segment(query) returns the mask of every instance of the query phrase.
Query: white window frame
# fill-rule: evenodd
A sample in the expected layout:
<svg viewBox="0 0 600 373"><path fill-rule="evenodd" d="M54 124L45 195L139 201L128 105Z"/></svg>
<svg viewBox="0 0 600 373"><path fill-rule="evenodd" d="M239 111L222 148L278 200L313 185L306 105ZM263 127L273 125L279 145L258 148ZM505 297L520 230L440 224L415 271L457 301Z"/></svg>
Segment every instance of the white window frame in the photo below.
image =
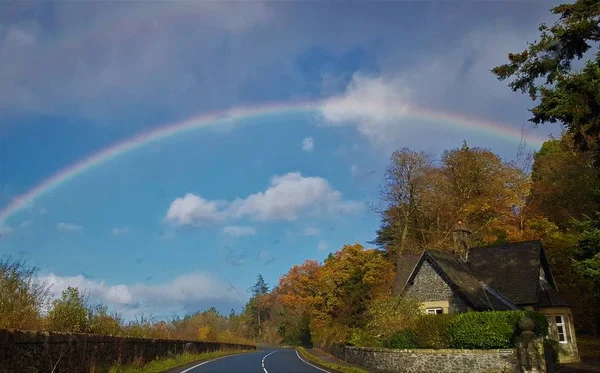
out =
<svg viewBox="0 0 600 373"><path fill-rule="evenodd" d="M559 343L568 343L567 338L567 333L565 320L565 316L561 314L556 314L555 316L554 314L554 319L556 326L557 335L557 339ZM562 334L561 332L559 328L562 328ZM558 322L559 317L561 322ZM563 339L562 341L561 339L561 334Z"/></svg>
<svg viewBox="0 0 600 373"><path fill-rule="evenodd" d="M426 314L443 314L443 308L439 307L433 307L431 308L426 308L425 311Z"/></svg>

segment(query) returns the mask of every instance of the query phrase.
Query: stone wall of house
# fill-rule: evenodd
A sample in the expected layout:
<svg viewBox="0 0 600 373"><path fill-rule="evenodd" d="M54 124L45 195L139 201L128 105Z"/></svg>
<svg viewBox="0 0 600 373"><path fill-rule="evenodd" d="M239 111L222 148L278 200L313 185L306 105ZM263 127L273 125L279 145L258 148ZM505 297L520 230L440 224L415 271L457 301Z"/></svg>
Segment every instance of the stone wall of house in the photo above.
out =
<svg viewBox="0 0 600 373"><path fill-rule="evenodd" d="M117 362L125 364L137 361L148 361L161 357L173 356L185 352L197 353L220 350L226 350L255 349L255 346L219 343L209 343L193 341L152 339L125 337L117 337L85 334L42 332L0 329L0 373L49 373L54 372L89 373L100 367L110 366Z"/></svg>
<svg viewBox="0 0 600 373"><path fill-rule="evenodd" d="M458 350L454 349L436 350L426 349L404 350L347 346L332 347L329 352L338 358L353 364L359 365L374 372L397 373L429 373L433 372L446 373L489 373L493 372L504 373L519 373L517 354L514 349L500 350Z"/></svg>
<svg viewBox="0 0 600 373"><path fill-rule="evenodd" d="M425 261L417 274L414 278L413 283L407 287L406 294L422 301L449 301L449 313L459 313L467 311L467 306L462 296L453 290L439 275L431 266L428 262Z"/></svg>

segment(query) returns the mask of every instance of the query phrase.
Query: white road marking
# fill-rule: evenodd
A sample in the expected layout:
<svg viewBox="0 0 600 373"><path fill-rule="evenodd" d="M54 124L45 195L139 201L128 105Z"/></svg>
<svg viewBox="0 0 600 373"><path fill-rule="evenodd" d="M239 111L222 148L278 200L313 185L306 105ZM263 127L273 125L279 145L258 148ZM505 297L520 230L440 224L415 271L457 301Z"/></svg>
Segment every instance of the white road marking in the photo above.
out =
<svg viewBox="0 0 600 373"><path fill-rule="evenodd" d="M279 350L275 350L271 352L263 357L261 363L263 369L265 373L268 373L267 369L265 367L265 359L270 355L278 351ZM184 373L183 371L182 373Z"/></svg>
<svg viewBox="0 0 600 373"><path fill-rule="evenodd" d="M299 354L297 350L295 350L297 356L300 360L306 364L307 364L323 372L328 373L332 373L330 372L325 370L308 362L302 358Z"/></svg>
<svg viewBox="0 0 600 373"><path fill-rule="evenodd" d="M179 373L187 373L198 367L211 362L229 357L234 356L241 355L239 354L234 354L230 355L224 356L210 360L205 361L189 368Z"/></svg>

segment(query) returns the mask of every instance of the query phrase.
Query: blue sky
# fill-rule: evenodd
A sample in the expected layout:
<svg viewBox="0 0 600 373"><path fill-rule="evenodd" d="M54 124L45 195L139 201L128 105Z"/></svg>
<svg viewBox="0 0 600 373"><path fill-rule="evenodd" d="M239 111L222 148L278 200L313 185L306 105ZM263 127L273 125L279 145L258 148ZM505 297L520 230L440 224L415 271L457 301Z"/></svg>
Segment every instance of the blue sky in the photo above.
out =
<svg viewBox="0 0 600 373"><path fill-rule="evenodd" d="M310 258L320 260L346 243L371 241L380 221L365 205L377 201L377 190L390 152L405 146L438 154L467 140L471 145L488 147L507 159L515 157L519 140L458 125L452 120L437 122L409 115L413 107L496 123L517 132L523 127L530 150L536 150L536 139L561 131L557 126L532 127L527 124L529 101L496 80L488 71L534 38L538 23L548 20L551 2L231 2L220 1L126 2L48 2L6 3L0 18L0 209L44 180L80 160L142 132L214 111L308 100L322 103L313 110L272 114L237 120L226 126L211 126L144 146L76 176L33 201L27 208L8 217L0 227L0 254L21 257L41 269L38 275L58 292L70 284L86 289L93 299L103 301L127 316L148 312L162 318L215 305L222 311L242 308L258 272L272 285L293 265Z"/></svg>

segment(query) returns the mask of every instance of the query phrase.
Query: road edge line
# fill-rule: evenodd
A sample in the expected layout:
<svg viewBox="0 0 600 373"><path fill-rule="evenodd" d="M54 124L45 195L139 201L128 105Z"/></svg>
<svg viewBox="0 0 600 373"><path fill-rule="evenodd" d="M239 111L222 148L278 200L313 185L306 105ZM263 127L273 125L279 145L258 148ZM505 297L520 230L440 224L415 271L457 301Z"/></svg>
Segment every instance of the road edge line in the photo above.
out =
<svg viewBox="0 0 600 373"><path fill-rule="evenodd" d="M274 350L263 357L261 361L261 365L265 373L269 373L268 372L266 368L264 362L265 364L265 359L272 354L278 351L279 350Z"/></svg>
<svg viewBox="0 0 600 373"><path fill-rule="evenodd" d="M188 368L178 373L185 373L189 372L194 369L205 364L215 361L223 359L228 357L235 356L243 354L244 353L238 353L234 354L223 356L209 360L204 361L198 364Z"/></svg>
<svg viewBox="0 0 600 373"><path fill-rule="evenodd" d="M319 367L310 363L305 360L299 355L298 350L295 349L296 354L299 359L306 364L307 364L323 372L328 373L332 373Z"/></svg>

